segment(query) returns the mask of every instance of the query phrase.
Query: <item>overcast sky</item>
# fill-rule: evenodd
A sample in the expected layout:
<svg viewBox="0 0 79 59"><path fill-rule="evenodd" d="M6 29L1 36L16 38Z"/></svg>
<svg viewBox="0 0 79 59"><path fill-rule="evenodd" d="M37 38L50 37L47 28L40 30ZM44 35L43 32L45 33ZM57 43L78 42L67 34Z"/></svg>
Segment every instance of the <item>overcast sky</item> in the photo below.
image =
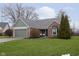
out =
<svg viewBox="0 0 79 59"><path fill-rule="evenodd" d="M74 23L77 29L79 26L79 4L75 3L77 4L72 3L68 4L69 3L56 3L58 4L54 3L27 3L22 5L26 6L30 6L35 8L37 13L38 13L40 19L41 18L55 18L57 15L60 9L66 10L65 11L68 15L71 21L71 25L73 28ZM4 4L0 4L0 8L1 10L4 6Z"/></svg>

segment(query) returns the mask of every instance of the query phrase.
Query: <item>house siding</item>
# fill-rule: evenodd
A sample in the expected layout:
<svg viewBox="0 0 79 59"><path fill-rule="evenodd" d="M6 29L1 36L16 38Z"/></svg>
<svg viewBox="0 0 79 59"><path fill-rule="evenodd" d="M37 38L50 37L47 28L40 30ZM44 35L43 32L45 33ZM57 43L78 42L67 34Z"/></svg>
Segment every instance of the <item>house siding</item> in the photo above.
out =
<svg viewBox="0 0 79 59"><path fill-rule="evenodd" d="M20 20L19 19L16 23L15 25L14 23L14 27L26 27L26 25Z"/></svg>

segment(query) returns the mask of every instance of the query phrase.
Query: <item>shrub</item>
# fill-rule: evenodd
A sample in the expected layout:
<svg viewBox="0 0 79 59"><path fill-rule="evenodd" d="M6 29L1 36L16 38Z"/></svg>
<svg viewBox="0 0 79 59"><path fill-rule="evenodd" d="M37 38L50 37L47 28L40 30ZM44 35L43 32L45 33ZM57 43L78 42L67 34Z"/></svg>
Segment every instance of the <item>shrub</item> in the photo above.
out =
<svg viewBox="0 0 79 59"><path fill-rule="evenodd" d="M13 30L12 29L8 29L5 31L5 35L11 37L13 34Z"/></svg>
<svg viewBox="0 0 79 59"><path fill-rule="evenodd" d="M2 33L0 33L0 36L2 36Z"/></svg>

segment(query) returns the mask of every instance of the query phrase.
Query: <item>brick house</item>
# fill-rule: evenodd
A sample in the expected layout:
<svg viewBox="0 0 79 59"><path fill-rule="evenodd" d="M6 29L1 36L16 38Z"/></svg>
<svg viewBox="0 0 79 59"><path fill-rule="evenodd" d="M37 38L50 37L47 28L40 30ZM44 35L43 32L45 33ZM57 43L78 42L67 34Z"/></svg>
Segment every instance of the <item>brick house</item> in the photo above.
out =
<svg viewBox="0 0 79 59"><path fill-rule="evenodd" d="M13 37L20 37L24 38L35 37L41 37L45 36L50 37L56 37L57 36L57 32L59 24L59 20L58 22L57 18L48 18L50 19L46 19L34 20L20 20L22 19L17 20L13 26Z"/></svg>

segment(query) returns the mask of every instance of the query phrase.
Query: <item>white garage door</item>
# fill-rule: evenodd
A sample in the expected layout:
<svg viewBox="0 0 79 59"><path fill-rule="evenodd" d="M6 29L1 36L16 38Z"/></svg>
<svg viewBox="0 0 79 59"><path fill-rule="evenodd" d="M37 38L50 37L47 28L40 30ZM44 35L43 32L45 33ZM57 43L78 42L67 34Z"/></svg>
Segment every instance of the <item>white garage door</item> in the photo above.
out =
<svg viewBox="0 0 79 59"><path fill-rule="evenodd" d="M25 38L26 36L26 29L16 29L15 32L15 37L21 37Z"/></svg>

